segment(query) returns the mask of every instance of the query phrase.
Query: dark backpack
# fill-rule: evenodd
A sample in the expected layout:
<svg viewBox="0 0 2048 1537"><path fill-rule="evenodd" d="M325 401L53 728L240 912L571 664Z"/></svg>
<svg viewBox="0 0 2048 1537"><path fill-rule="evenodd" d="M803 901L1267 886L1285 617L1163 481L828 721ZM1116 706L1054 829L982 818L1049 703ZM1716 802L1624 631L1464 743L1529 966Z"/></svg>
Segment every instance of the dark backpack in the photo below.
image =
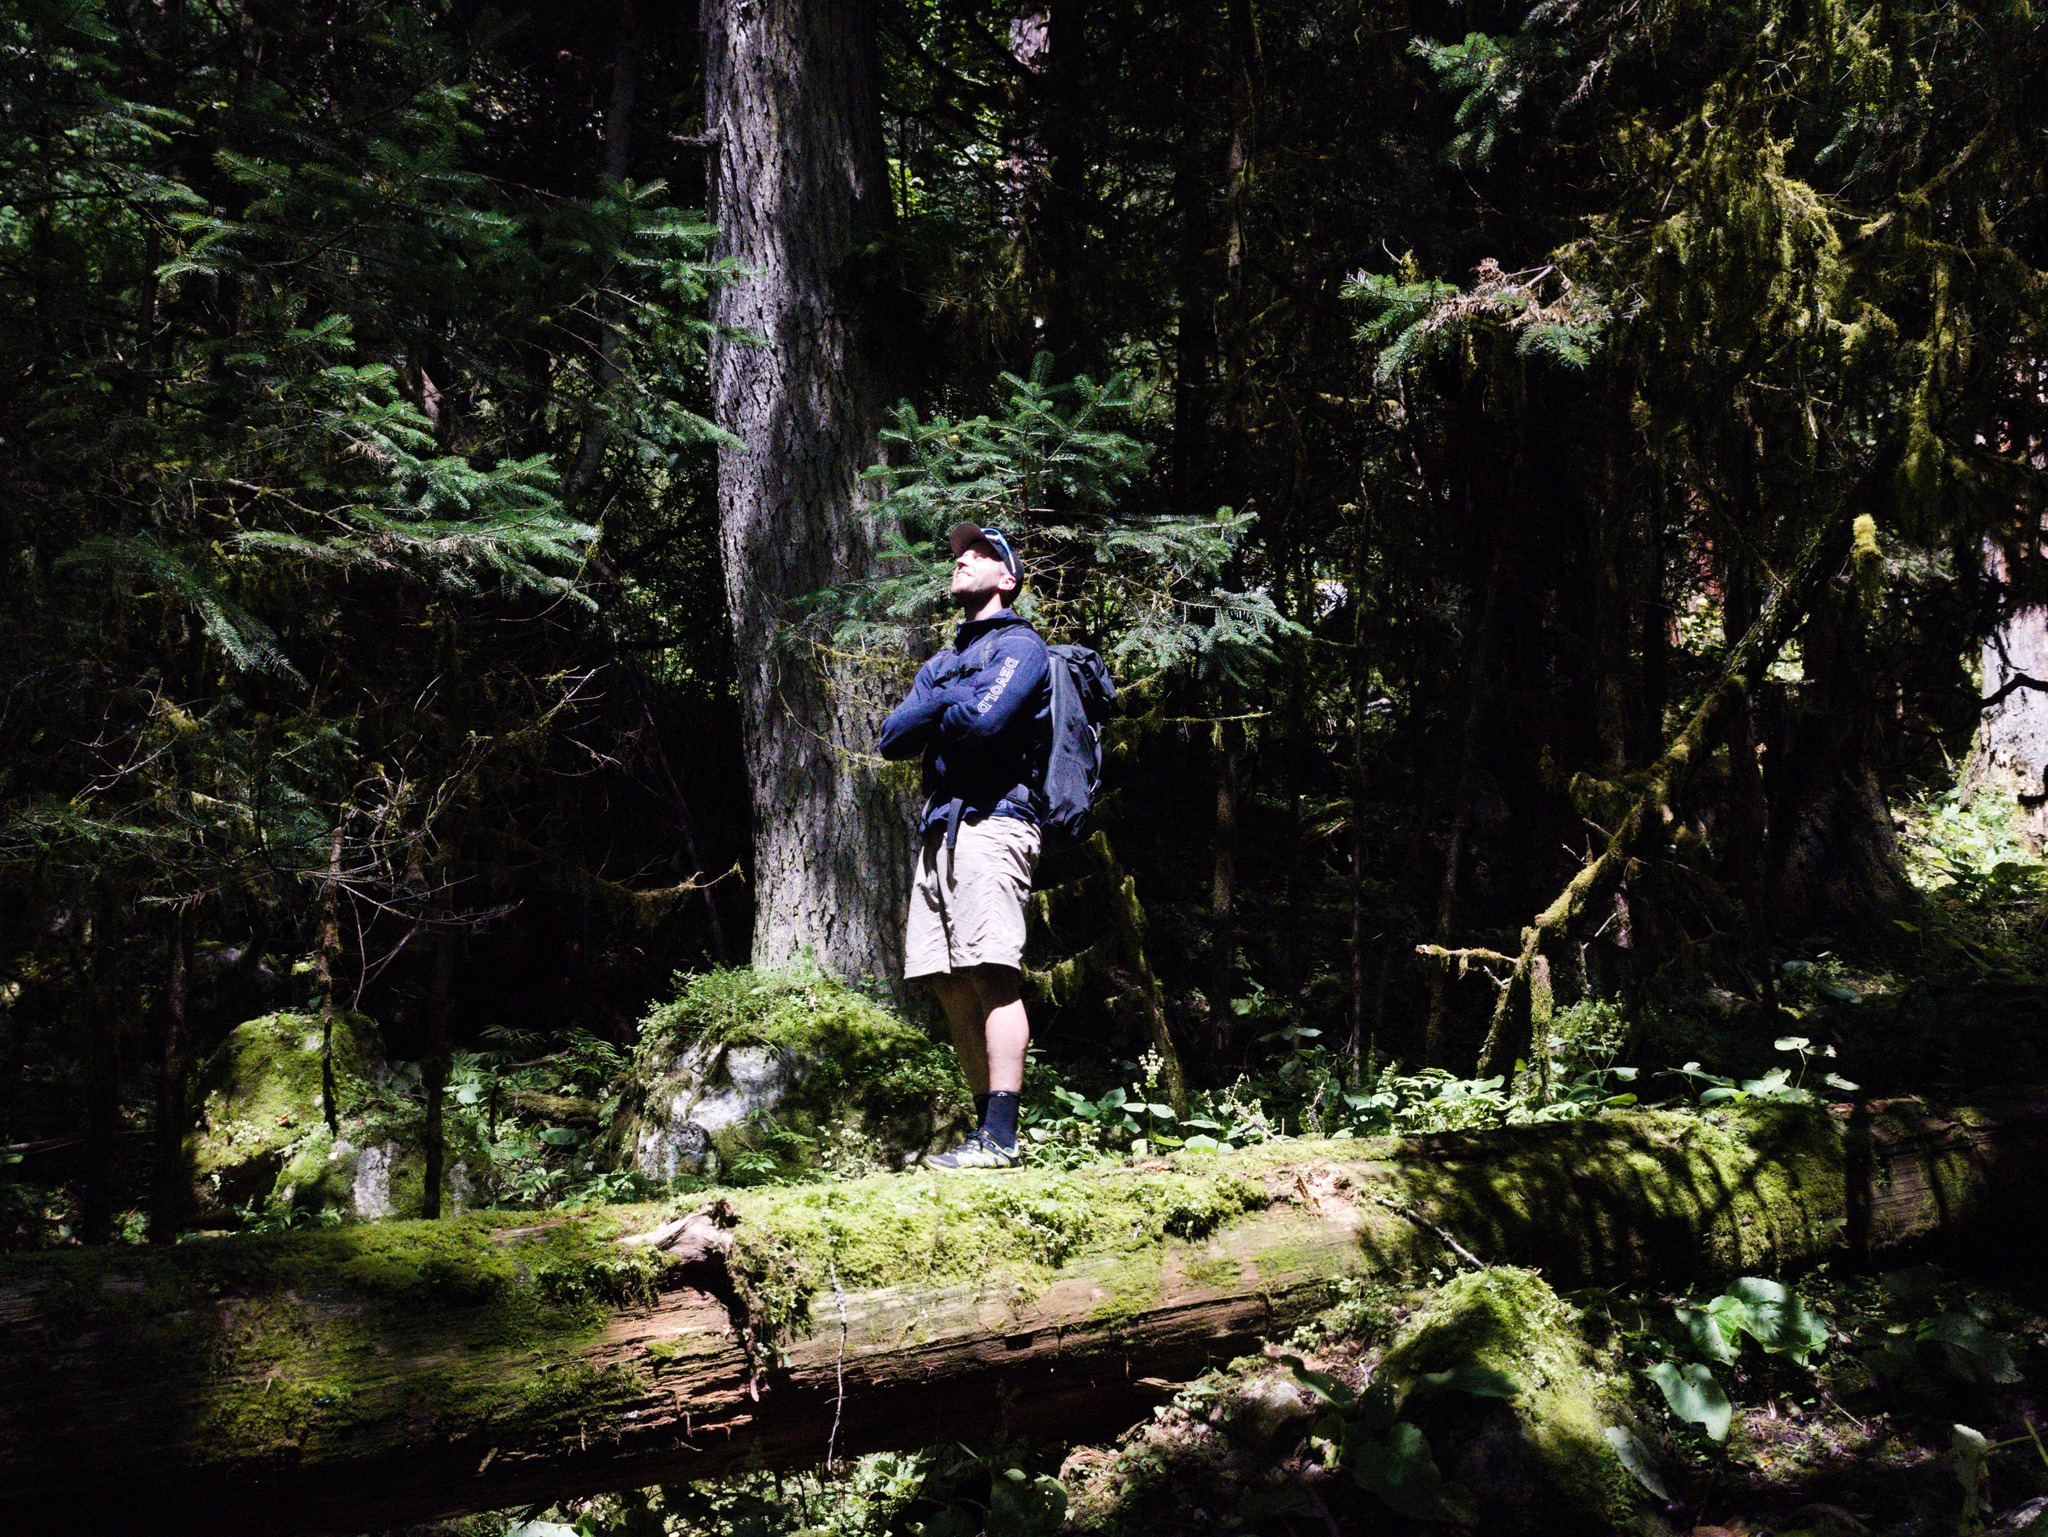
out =
<svg viewBox="0 0 2048 1537"><path fill-rule="evenodd" d="M1043 788L1046 809L1044 825L1075 839L1084 835L1091 806L1101 780L1101 725L1107 719L1117 691L1103 659L1092 649L1076 644L1049 645L1051 689L1051 744Z"/></svg>

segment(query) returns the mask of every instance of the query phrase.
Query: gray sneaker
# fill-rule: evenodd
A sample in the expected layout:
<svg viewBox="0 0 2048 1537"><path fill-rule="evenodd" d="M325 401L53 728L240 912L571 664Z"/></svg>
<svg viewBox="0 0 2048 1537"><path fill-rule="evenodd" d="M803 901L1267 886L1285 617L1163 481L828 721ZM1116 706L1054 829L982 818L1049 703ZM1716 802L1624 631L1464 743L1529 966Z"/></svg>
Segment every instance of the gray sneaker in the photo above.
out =
<svg viewBox="0 0 2048 1537"><path fill-rule="evenodd" d="M1017 1166L1020 1148L1005 1149L978 1130L959 1147L949 1152L925 1159L926 1167L943 1170L1008 1169Z"/></svg>

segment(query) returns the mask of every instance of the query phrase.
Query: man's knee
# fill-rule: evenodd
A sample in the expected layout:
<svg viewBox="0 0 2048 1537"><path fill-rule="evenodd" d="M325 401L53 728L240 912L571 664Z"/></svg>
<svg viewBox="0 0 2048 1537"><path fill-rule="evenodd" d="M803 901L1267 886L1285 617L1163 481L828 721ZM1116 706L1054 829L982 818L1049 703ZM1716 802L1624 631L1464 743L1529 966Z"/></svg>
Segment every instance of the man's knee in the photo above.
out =
<svg viewBox="0 0 2048 1537"><path fill-rule="evenodd" d="M992 964L984 964L971 969L972 984L984 1011L991 1012L1021 1000L1021 973L1015 968Z"/></svg>

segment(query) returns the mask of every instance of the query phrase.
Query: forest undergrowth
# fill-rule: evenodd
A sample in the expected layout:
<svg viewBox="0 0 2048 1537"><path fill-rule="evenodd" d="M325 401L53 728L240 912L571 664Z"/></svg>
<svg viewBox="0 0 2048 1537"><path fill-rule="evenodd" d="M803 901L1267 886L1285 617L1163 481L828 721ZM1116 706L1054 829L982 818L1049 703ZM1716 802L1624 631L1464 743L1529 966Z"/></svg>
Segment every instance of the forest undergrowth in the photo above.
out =
<svg viewBox="0 0 2048 1537"><path fill-rule="evenodd" d="M1108 1446L1005 1440L996 1412L946 1445L863 1457L833 1469L769 1472L464 1519L420 1530L466 1537L1044 1537L1058 1531L1114 1534L1628 1530L1828 1537L2019 1533L2048 1506L2048 1455L2035 1388L2048 1364L2048 1288L2009 1253L1977 1263L1952 1254L1870 1275L1827 1266L1797 1277L1730 1277L1683 1294L1621 1288L1551 1297L1539 1277L1451 1263L1419 1291L1337 1284L1321 1320L1192 1382L1164 1385L1154 1415ZM1483 1079L1349 1053L1340 1029L1255 987L1235 1008L1250 1048L1244 1069L1174 1109L1155 1053L1082 1049L1058 1035L1030 1056L1023 1127L1033 1163L1067 1169L1135 1162L1169 1151L1510 1127L1647 1107L1701 1111L1743 1100L1817 1102L1898 1092L1956 1096L2028 1077L2030 1007L2048 973L2048 868L2029 852L2012 802L1945 791L1912 801L1899 822L1920 902L1879 944L1804 940L1776 958L1770 1014L1719 986L1655 1001L1580 998L1554 1015L1547 1066ZM898 1162L857 1119L767 1106L732 1126L703 1167L660 1181L636 1167L622 1126L664 1061L695 1046L831 1053L809 1106L854 1103L870 1078L897 1097L943 1097L944 1055L870 998L818 976L770 977L741 969L679 977L676 998L649 1013L637 1053L584 1034L552 1042L503 1029L454 1059L448 1082L449 1145L471 1150L478 1203L551 1210L875 1173ZM1551 1330L1561 1366L1527 1382L1507 1360L1450 1355L1430 1368L1447 1381L1423 1394L1386 1376L1389 1355L1452 1296L1496 1276ZM1544 1473L1541 1430L1569 1420L1610 1450L1634 1481L1597 1513L1573 1505L1571 1459ZM375 1113L401 1138L424 1106L419 1066L399 1060L361 1069ZM344 1210L273 1197L215 1211L211 1230L257 1232L346 1221ZM62 1194L8 1181L16 1243L63 1244ZM1523 1321L1514 1360L1528 1362L1535 1324Z"/></svg>
<svg viewBox="0 0 2048 1537"><path fill-rule="evenodd" d="M1765 1537L1966 1537L2048 1530L2048 1449L2037 1385L2048 1370L2048 1292L2014 1235L1994 1235L1981 1256L1913 1257L1875 1274L1828 1264L1795 1277L1728 1277L1681 1292L1613 1287L1555 1296L1536 1274L1450 1261L1418 1290L1338 1282L1320 1319L1192 1382L1162 1385L1153 1415L1107 1446L1005 1439L998 1411L945 1446L856 1458L837 1468L762 1473L479 1517L428 1529L471 1537L1044 1537L1054 1534L1555 1532L1604 1529ZM1702 1110L1739 1100L1822 1101L1885 1094L1912 1082L1959 1095L2001 1083L2028 1033L2016 1002L2034 995L2048 961L2048 869L2028 850L2012 802L1945 791L1914 800L1899 820L1920 900L1916 919L1864 947L1817 937L1778 957L1768 1021L1694 997L1649 1011L1583 998L1555 1016L1548 1095L1533 1068L1486 1080L1348 1056L1332 1032L1257 991L1237 1008L1256 1046L1255 1065L1177 1111L1165 1100L1158 1058L1033 1050L1024 1123L1035 1163L1075 1169L1184 1149L1525 1125L1645 1106ZM757 1155L676 1188L805 1181L848 1173L828 1134L807 1136L762 1117L745 1134ZM1506 1347L1464 1317L1474 1294L1507 1297ZM557 1205L604 1198L602 1178L528 1189ZM742 972L715 993L722 1009L750 996ZM1575 1457L1596 1442L1614 1457Z"/></svg>

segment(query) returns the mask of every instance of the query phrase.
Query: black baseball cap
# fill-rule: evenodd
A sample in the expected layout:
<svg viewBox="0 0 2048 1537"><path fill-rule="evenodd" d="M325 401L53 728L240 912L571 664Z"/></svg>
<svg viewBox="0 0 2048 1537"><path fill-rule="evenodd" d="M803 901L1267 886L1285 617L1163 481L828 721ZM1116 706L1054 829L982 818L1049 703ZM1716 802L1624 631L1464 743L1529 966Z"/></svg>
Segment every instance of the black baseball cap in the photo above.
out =
<svg viewBox="0 0 2048 1537"><path fill-rule="evenodd" d="M1013 578L1021 582L1022 577L1020 561L1005 535L995 527L978 525L971 522L960 522L949 531L948 540L951 554L956 557L976 541L986 542L995 552Z"/></svg>

